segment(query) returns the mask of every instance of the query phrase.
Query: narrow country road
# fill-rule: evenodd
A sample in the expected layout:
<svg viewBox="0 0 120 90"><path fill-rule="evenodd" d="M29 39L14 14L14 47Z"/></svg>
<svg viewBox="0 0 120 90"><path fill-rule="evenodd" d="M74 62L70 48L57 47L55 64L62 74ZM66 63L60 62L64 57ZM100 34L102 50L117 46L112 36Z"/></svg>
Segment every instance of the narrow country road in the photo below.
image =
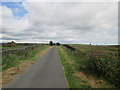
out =
<svg viewBox="0 0 120 90"><path fill-rule="evenodd" d="M27 69L24 73L21 74L16 76L16 77L12 82L5 86L5 88L68 88L67 85L67 81L65 79L64 72L60 63L60 61L56 47L54 47L51 49L41 58L33 65Z"/></svg>

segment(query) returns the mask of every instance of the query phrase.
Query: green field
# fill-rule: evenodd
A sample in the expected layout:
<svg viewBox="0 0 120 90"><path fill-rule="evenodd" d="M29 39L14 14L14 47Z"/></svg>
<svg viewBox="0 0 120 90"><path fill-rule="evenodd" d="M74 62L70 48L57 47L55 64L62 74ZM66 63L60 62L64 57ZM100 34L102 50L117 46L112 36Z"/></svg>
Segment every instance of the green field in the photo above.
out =
<svg viewBox="0 0 120 90"><path fill-rule="evenodd" d="M3 46L5 47L1 46L0 47L0 48L5 49L14 49L26 47L23 45L18 45L14 47L9 47Z"/></svg>
<svg viewBox="0 0 120 90"><path fill-rule="evenodd" d="M2 70L5 70L15 66L19 64L21 62L19 61L28 60L37 60L35 57L36 53L37 55L39 51L40 53L40 51L45 49L49 46L47 45L42 46L40 45L39 47L35 49L29 50L19 51L18 49L18 52L11 54L13 53L2 55ZM13 48L19 48L17 47L19 46L15 47ZM12 47L7 47L10 48ZM23 47L22 45L21 47Z"/></svg>
<svg viewBox="0 0 120 90"><path fill-rule="evenodd" d="M78 45L69 45L75 48L80 51L72 51L68 49L67 48L62 46L58 48L58 49L62 63L65 69L67 79L70 87L77 88L82 87L80 88L86 87L90 87L90 86L94 88L109 88L118 87L119 89L120 83L119 85L120 79L120 60L117 59L120 57L118 53L118 46L105 46L87 45L80 45L76 44ZM97 86L95 87L90 84L90 80L85 78L80 75L80 76L79 79L77 79L76 74L77 73L81 72L85 74L86 76L90 76L94 77L93 80L93 81L97 82L98 81L102 81L102 82L98 84L94 84ZM81 86L81 81L83 80L79 80L80 79L86 80L84 84L83 82ZM74 81L76 82L78 83L74 83ZM94 79L95 77L95 81ZM86 83L87 81L87 85ZM75 81L76 80L78 81Z"/></svg>
<svg viewBox="0 0 120 90"><path fill-rule="evenodd" d="M58 50L62 64L64 68L65 73L68 83L69 87L72 88L91 88L91 87L86 80L83 79L78 77L78 76L75 75L75 63L71 63L74 62L75 58L73 55L71 56L69 51L67 51L65 47L60 46L59 48L58 46Z"/></svg>

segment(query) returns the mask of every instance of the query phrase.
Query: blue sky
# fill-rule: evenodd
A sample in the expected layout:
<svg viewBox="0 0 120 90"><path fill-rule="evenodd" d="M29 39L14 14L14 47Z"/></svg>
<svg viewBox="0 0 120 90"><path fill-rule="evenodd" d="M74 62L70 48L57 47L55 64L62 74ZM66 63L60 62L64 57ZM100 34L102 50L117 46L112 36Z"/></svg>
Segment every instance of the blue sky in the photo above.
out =
<svg viewBox="0 0 120 90"><path fill-rule="evenodd" d="M13 14L15 17L16 18L21 18L26 14L29 12L22 6L23 2L2 2L2 6L6 6L6 7L11 9L13 13ZM0 5L1 5L1 4L0 3Z"/></svg>

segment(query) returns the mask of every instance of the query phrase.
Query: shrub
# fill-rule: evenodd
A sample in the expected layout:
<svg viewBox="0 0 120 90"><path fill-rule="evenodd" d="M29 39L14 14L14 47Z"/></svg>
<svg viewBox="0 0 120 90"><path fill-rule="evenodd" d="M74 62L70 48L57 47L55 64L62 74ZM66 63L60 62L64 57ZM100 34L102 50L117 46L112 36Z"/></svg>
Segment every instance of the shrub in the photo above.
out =
<svg viewBox="0 0 120 90"><path fill-rule="evenodd" d="M91 52L89 55L89 57L87 61L86 65L89 71L99 76L104 76L109 82L113 84L117 87L120 88L120 83L119 85L120 79L120 61L116 55L115 53L102 51L93 51L95 52Z"/></svg>

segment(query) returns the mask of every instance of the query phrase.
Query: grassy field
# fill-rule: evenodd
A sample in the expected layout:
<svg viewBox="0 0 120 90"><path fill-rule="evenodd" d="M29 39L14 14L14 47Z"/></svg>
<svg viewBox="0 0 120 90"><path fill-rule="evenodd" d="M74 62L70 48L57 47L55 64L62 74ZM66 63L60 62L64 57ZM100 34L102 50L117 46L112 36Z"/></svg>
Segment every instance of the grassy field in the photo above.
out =
<svg viewBox="0 0 120 90"><path fill-rule="evenodd" d="M93 88L109 88L118 87L119 89L119 83L120 77L119 79L120 73L119 74L120 66L120 61L118 59L119 55L118 54L118 46L104 46L86 45L70 45L73 47L79 50L80 51L73 51L69 50L66 48L62 46L58 48L58 49L62 63L65 69L67 79L70 86L71 87L76 87L76 88L80 87L82 88L81 84L80 86L82 80L78 80L77 85L73 85L76 84L71 82L75 82L74 78L70 78L72 77L76 77L76 75L80 79L86 80L87 84L84 83L84 85L88 85L83 87L89 87L89 86ZM69 72L70 70L72 73L72 74ZM69 70L66 69L69 67ZM71 77L68 75L72 75Z"/></svg>
<svg viewBox="0 0 120 90"><path fill-rule="evenodd" d="M3 67L2 76L2 83L1 83L3 86L10 82L12 80L13 80L16 75L21 73L25 71L27 67L28 67L36 63L36 60L45 54L51 47L47 45L43 45L41 48L41 46L36 49L24 52L25 53L20 54L16 53L17 54L11 54L6 56L8 57L4 57L3 60L2 69ZM0 73L1 75L1 71Z"/></svg>
<svg viewBox="0 0 120 90"><path fill-rule="evenodd" d="M80 53L84 53L82 60L80 56L80 59L78 62L75 62L78 64L79 68L79 70L83 70L83 71L98 77L102 78L119 88L120 86L119 81L120 83L120 59L119 61L120 56L118 52L118 48L119 46L115 45L117 46L101 46L85 45L86 46L83 45L79 46L72 46L80 51L78 52ZM84 64L81 65L81 63L83 63L84 61ZM77 55L79 56L81 55Z"/></svg>
<svg viewBox="0 0 120 90"><path fill-rule="evenodd" d="M23 45L18 45L14 47L12 47L0 46L0 49L7 49L5 50L10 49L15 49L27 47Z"/></svg>
<svg viewBox="0 0 120 90"><path fill-rule="evenodd" d="M64 47L58 47L58 50L62 64L64 68L65 74L70 88L91 88L91 87L86 80L83 79L78 77L79 76L75 75L76 71L75 73L75 67L74 62L75 58L74 60L72 59L76 57L74 57L68 54L70 54L67 50L66 51Z"/></svg>
<svg viewBox="0 0 120 90"><path fill-rule="evenodd" d="M36 60L35 55L42 50L46 49L48 46L46 45L42 46L41 48L41 46L37 48L39 49L35 49L28 51L30 50L26 51L28 50L21 52L19 52L14 54L10 53L12 54L9 54L2 56L2 70L5 70L15 66L19 64L21 62L19 61L30 60ZM17 48L19 47L15 47L13 48ZM11 47L10 46L10 48L11 48Z"/></svg>

